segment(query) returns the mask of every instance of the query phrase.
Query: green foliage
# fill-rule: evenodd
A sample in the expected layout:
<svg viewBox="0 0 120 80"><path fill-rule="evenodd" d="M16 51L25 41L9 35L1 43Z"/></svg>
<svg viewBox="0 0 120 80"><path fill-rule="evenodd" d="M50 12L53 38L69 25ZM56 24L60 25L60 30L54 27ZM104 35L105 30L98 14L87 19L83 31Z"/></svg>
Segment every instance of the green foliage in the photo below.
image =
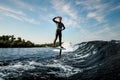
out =
<svg viewBox="0 0 120 80"><path fill-rule="evenodd" d="M14 35L4 35L0 36L0 47L2 48L6 47L4 48L11 47L34 47L34 43L33 43L30 41L26 41L20 37L16 38L15 39Z"/></svg>

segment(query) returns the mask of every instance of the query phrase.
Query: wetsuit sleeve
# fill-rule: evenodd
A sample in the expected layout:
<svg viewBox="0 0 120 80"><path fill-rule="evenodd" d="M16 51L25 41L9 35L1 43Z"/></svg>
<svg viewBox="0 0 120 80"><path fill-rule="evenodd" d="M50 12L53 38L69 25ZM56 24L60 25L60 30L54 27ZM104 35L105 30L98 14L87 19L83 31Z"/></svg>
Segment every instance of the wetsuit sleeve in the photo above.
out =
<svg viewBox="0 0 120 80"><path fill-rule="evenodd" d="M58 23L55 19L57 18L55 16L53 19L53 22Z"/></svg>
<svg viewBox="0 0 120 80"><path fill-rule="evenodd" d="M62 24L63 29L62 30L66 29L65 28L64 24Z"/></svg>

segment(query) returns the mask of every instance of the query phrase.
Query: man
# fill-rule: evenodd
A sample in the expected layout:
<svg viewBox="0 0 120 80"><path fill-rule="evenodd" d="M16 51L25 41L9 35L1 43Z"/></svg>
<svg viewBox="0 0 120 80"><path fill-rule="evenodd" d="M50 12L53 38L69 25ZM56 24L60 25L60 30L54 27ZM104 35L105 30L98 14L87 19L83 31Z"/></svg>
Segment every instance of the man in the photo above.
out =
<svg viewBox="0 0 120 80"><path fill-rule="evenodd" d="M62 30L66 29L65 28L64 24L62 22L62 17L61 16L57 16L57 17L54 17L53 20L56 24L57 26L55 37L54 44L53 46L55 47L56 45L55 46L57 38L59 37L59 45L62 49L64 47L61 46L62 38ZM59 21L56 21L56 18L58 18Z"/></svg>

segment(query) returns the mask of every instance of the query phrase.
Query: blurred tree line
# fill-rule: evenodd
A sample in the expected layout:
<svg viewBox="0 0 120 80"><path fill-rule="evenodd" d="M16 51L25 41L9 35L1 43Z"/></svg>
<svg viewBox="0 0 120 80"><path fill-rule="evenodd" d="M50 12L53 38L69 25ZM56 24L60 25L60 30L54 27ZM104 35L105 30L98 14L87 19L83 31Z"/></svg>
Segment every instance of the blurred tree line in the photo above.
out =
<svg viewBox="0 0 120 80"><path fill-rule="evenodd" d="M22 37L15 38L14 35L4 35L0 36L0 48L10 48L14 47L12 48L17 47L49 47L53 46L53 43L45 44L47 43L43 44L34 44L34 43L30 41L25 41L27 40L20 38ZM57 42L56 46L58 46L59 43Z"/></svg>
<svg viewBox="0 0 120 80"><path fill-rule="evenodd" d="M20 37L16 38L15 39L14 35L3 35L1 36L0 37L0 47L33 47L34 45L35 44L30 41L26 41Z"/></svg>

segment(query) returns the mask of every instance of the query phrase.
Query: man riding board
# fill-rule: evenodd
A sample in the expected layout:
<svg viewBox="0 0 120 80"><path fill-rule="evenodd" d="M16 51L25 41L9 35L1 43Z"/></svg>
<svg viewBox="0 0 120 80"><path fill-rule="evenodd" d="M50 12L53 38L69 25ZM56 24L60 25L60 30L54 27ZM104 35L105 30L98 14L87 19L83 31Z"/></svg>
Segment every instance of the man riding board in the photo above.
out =
<svg viewBox="0 0 120 80"><path fill-rule="evenodd" d="M57 26L55 37L53 44L54 48L56 45L56 41L59 36L59 45L62 49L64 47L61 46L62 42L62 32L65 28L64 24L62 22L62 17L61 16L57 16L57 17L54 17L53 20L55 22ZM58 18L59 21L56 21L57 18Z"/></svg>

